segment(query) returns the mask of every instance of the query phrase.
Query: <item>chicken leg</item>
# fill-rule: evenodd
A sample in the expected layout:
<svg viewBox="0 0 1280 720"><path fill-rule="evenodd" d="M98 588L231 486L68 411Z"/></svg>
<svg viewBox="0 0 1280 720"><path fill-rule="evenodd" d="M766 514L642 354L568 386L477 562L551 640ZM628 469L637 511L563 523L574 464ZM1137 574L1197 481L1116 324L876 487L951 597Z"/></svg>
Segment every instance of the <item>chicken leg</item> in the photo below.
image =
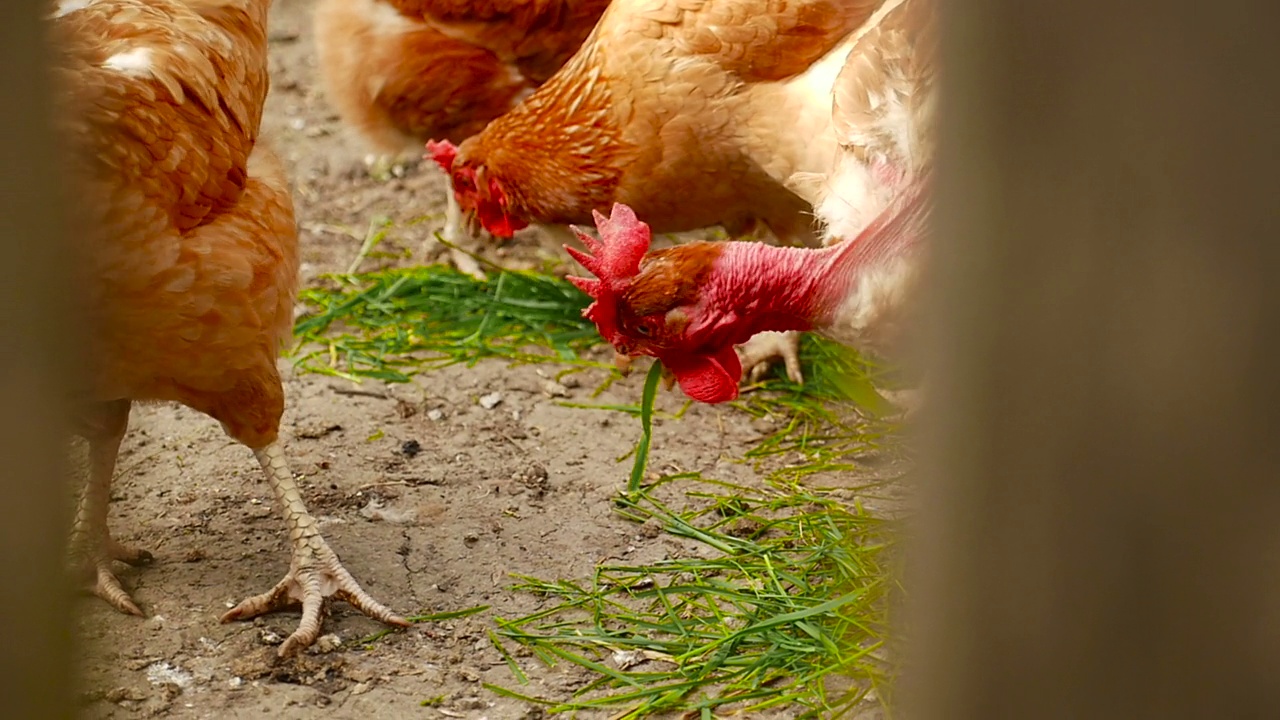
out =
<svg viewBox="0 0 1280 720"><path fill-rule="evenodd" d="M298 629L285 640L279 651L281 658L290 655L314 642L320 631L322 610L330 597L346 601L367 615L385 623L408 628L409 622L381 604L364 591L343 565L319 532L316 520L307 510L278 443L274 442L254 452L274 491L276 499L283 507L292 547L291 570L271 590L244 600L221 617L222 622L248 619L298 604L302 605L302 617Z"/></svg>
<svg viewBox="0 0 1280 720"><path fill-rule="evenodd" d="M111 537L107 521L111 488L119 449L127 428L131 403L127 399L102 404L85 413L81 420L83 426L80 434L90 441L89 475L79 502L70 540L71 561L75 569L91 580L91 591L122 612L139 616L143 613L122 586L112 567L112 562L117 561L136 566L150 563L153 558L149 552L124 547Z"/></svg>
<svg viewBox="0 0 1280 720"><path fill-rule="evenodd" d="M801 333L795 331L781 332L766 331L758 333L736 348L743 368L746 370L748 380L752 383L759 382L770 368L773 362L780 359L784 362L788 378L794 383L804 384L799 355Z"/></svg>
<svg viewBox="0 0 1280 720"><path fill-rule="evenodd" d="M463 245L473 245L477 234L484 230L469 227L455 195L450 188L445 194L446 199L445 220L440 236L448 246L450 260L459 271L481 281L485 281L488 277L476 259L462 248Z"/></svg>

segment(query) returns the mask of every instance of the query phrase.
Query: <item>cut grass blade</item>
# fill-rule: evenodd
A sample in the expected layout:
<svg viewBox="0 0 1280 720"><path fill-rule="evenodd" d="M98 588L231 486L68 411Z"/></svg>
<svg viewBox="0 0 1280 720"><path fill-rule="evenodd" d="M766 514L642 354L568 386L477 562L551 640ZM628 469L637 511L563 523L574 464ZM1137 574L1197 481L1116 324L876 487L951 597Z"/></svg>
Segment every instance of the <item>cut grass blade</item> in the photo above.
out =
<svg viewBox="0 0 1280 720"><path fill-rule="evenodd" d="M642 395L640 415L642 434L635 451L635 457L627 487L627 495L632 496L639 492L647 465L652 436L652 425L653 407L659 381L661 377L662 367L661 362L655 359L646 377Z"/></svg>
<svg viewBox="0 0 1280 720"><path fill-rule="evenodd" d="M429 622L435 622L466 617L480 613L490 609L490 605L482 605L455 611L448 611L439 613L410 616L405 619L414 624ZM359 643L368 648L374 642L400 630L394 628L386 628L360 639Z"/></svg>
<svg viewBox="0 0 1280 720"><path fill-rule="evenodd" d="M490 609L490 605L482 605L455 611L448 611L439 613L418 615L408 617L407 620L412 623L438 622L443 620L456 619L466 617L480 613Z"/></svg>
<svg viewBox="0 0 1280 720"><path fill-rule="evenodd" d="M626 711L618 717L643 717L656 712L705 712L730 704L743 713L786 702L826 716L838 715L859 702L870 689L883 686L891 668L877 657L887 625L886 524L817 493L724 488L708 482L713 491L701 495L718 501L699 510L673 511L652 496L653 486L640 491L626 505L631 518L657 520L665 529L718 551L718 556L681 558L640 565L600 565L589 586L527 578L515 588L558 598L559 605L522 618L499 620L497 636L526 647L539 657L550 655L588 670L596 676L573 697L550 705L552 713L610 707ZM738 537L716 517L723 507L740 507L735 527L758 527L750 540ZM851 689L832 697L825 682L833 672L848 678ZM687 473L680 483L701 482Z"/></svg>

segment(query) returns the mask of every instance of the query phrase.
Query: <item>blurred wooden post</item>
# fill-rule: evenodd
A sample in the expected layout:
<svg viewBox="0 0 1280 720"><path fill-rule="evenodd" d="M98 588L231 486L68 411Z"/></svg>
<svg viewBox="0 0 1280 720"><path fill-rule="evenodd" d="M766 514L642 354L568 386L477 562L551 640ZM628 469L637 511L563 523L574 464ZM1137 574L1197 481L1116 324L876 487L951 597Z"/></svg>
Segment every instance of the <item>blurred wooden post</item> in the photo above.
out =
<svg viewBox="0 0 1280 720"><path fill-rule="evenodd" d="M74 626L64 574L63 546L69 515L64 492L67 482L60 457L65 451L63 399L68 338L68 282L56 273L66 268L64 217L56 190L58 181L49 104L50 84L42 69L46 66L43 29L37 15L48 6L37 0L5 0L0 27L0 257L0 457L3 461L0 506L0 716L8 718L64 718L73 716L73 684L70 663Z"/></svg>
<svg viewBox="0 0 1280 720"><path fill-rule="evenodd" d="M914 553L913 666L899 696L912 706L908 718L955 720L1067 718L1280 718L1280 379L1280 68L1275 47L1280 5L1271 0L1030 2L1026 0L951 0L946 6L944 176L939 202L938 298L936 417Z"/></svg>

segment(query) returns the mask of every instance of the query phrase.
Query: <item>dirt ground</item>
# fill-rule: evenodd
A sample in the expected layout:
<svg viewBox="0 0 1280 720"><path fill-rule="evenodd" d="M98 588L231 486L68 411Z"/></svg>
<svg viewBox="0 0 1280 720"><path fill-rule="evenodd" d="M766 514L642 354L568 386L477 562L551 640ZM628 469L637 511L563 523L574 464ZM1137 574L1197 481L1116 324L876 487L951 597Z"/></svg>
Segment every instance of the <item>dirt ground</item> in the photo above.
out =
<svg viewBox="0 0 1280 720"><path fill-rule="evenodd" d="M500 720L542 717L540 709L483 690L482 681L515 687L513 677L486 637L494 616L512 617L538 610L546 600L508 590L514 572L548 578L585 578L596 563L611 558L645 562L692 551L670 536L646 537L611 510L611 499L626 480L629 464L617 462L638 440L638 422L624 414L562 407L543 390L554 366L511 368L494 362L433 372L405 385L352 384L334 378L289 373L283 435L289 459L325 535L351 572L380 600L404 614L436 613L488 604L492 610L459 620L420 624L363 650L357 641L383 627L341 603L334 606L321 643L297 660L276 661L274 644L294 630L299 615L285 612L247 623L218 624L225 608L274 584L289 567L288 544L279 510L249 451L229 440L214 421L181 407L135 407L112 498L112 526L118 540L152 551L154 564L120 573L149 619L124 616L91 596L78 607L85 646L82 689L87 717L463 718ZM362 269L389 262L414 265L440 256L427 240L440 226L444 179L431 168L413 168L389 181L369 178L362 161L366 151L341 127L319 88L307 0L278 0L272 14L273 88L265 119L267 137L293 170L302 235L304 283L321 273L346 270L372 217L387 216L398 223L382 249L402 253L400 260L372 259ZM678 421L657 422L651 462L658 470L700 470L716 477L751 482L751 469L731 462L770 427L730 409L701 406ZM585 682L581 673L527 662L528 694L562 698ZM499 262L525 266L560 257L554 245L534 239L493 254ZM615 385L595 402L631 404L639 398L643 372ZM585 373L566 399L583 401L603 376ZM675 411L684 398L673 392L659 396L659 407ZM502 402L486 410L477 399L498 392ZM408 227L406 222L435 212L438 218ZM441 704L424 708L422 701L442 696Z"/></svg>

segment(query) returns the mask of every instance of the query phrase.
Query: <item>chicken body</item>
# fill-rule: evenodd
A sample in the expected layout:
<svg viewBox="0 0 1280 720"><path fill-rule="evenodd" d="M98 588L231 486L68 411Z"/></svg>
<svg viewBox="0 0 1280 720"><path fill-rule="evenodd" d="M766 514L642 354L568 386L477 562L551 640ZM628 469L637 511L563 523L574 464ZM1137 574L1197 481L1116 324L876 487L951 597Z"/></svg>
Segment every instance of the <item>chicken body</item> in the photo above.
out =
<svg viewBox="0 0 1280 720"><path fill-rule="evenodd" d="M81 392L80 433L90 441L90 474L72 536L73 557L93 580L95 592L124 612L142 614L115 577L110 561L143 562L150 554L118 546L107 531L107 506L117 453L133 401L177 401L218 420L229 435L254 451L284 509L293 548L292 569L273 591L244 601L222 620L251 617L300 600L304 606L302 624L280 650L285 655L311 643L319 633L322 600L330 594L346 599L370 615L397 625L405 622L361 590L320 535L285 462L277 433L285 401L276 362L282 343L290 336L299 262L292 194L280 163L259 141L259 125L268 88L266 18L270 0L64 0L53 13L55 71L60 84L59 122L79 203L77 220L84 229L78 269L88 330L89 383Z"/></svg>
<svg viewBox="0 0 1280 720"><path fill-rule="evenodd" d="M852 35L882 0L614 0L589 38L563 68L521 104L455 149L443 143L432 148L437 161L450 171L460 206L494 234L505 237L529 222L544 224L584 223L616 201L629 206L661 233L721 225L732 235L742 235L761 222L783 240L802 244L814 240L809 204L786 186L794 172L825 170L835 141L830 114L830 90L849 50Z"/></svg>
<svg viewBox="0 0 1280 720"><path fill-rule="evenodd" d="M838 146L827 172L795 174L789 184L813 203L815 215L823 224L823 243L827 245L856 237L902 192L931 165L934 154L934 129L937 34L934 0L889 0L858 32L855 46L834 85L832 115ZM920 260L915 253L889 260L881 267L862 271L866 278L851 300L847 318L826 331L843 342L889 353L898 343L912 291L919 278ZM743 365L758 377L771 360L784 359L790 379L801 383L798 331L785 333L765 332L751 339L739 350Z"/></svg>
<svg viewBox="0 0 1280 720"><path fill-rule="evenodd" d="M508 111L557 71L584 41L610 0L321 0L315 11L314 24L321 75L328 97L343 118L374 151L375 174L387 165L409 157L420 159L424 141L442 138L457 143L479 132L493 119ZM450 193L443 236L456 243L464 237L457 202Z"/></svg>
<svg viewBox="0 0 1280 720"><path fill-rule="evenodd" d="M840 150L824 174L794 179L793 185L809 189L826 224L828 247L822 249L774 248L757 243L694 243L649 253L647 227L597 218L611 230L589 244L596 257L569 250L599 279L576 282L597 300L588 311L605 337L622 353L659 356L691 397L710 403L736 398L743 365L755 360L750 342L739 357L732 347L764 332L789 332L780 344L778 335L761 337L798 369L794 342L799 331L818 330L842 342L883 351L896 345L902 318L919 276L931 210L936 22L933 0L889 0L860 33L838 80L834 104L834 124L840 134Z"/></svg>

